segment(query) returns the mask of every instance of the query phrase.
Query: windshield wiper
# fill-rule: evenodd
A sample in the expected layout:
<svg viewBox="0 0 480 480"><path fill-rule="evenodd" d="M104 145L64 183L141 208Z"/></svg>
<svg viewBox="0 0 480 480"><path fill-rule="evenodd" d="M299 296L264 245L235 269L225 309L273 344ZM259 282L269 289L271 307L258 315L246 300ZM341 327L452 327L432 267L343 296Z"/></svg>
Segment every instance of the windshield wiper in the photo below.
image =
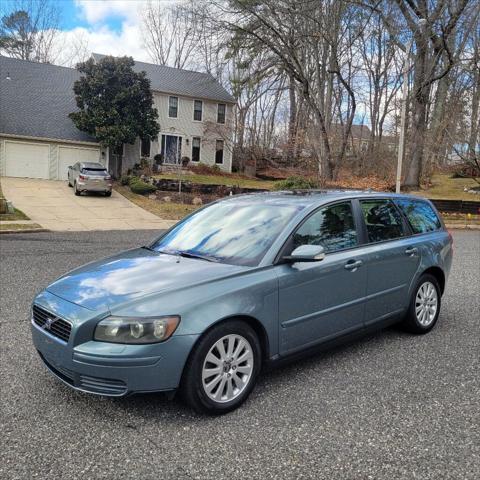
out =
<svg viewBox="0 0 480 480"><path fill-rule="evenodd" d="M219 260L215 259L215 258L199 254L186 251L177 251L174 253L182 257L189 258L199 259L207 261L212 262L218 263Z"/></svg>

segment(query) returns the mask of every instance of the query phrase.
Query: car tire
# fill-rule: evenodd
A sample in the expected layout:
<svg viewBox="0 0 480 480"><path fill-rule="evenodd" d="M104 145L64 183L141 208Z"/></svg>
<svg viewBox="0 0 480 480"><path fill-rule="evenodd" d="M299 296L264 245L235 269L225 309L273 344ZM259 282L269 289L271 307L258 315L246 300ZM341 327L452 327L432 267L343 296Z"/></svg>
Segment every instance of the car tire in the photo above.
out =
<svg viewBox="0 0 480 480"><path fill-rule="evenodd" d="M69 177L68 179L68 187L72 188L73 187L71 183Z"/></svg>
<svg viewBox="0 0 480 480"><path fill-rule="evenodd" d="M262 358L261 347L257 334L246 322L239 320L229 320L216 325L202 336L193 349L185 366L181 386L181 393L184 400L197 412L215 415L225 414L239 407L247 398L253 389L261 367ZM224 356L220 351L223 346Z"/></svg>
<svg viewBox="0 0 480 480"><path fill-rule="evenodd" d="M74 193L76 196L80 196L81 194L81 193L77 188L77 184L75 181L74 186Z"/></svg>
<svg viewBox="0 0 480 480"><path fill-rule="evenodd" d="M423 334L427 333L434 328L439 316L441 305L441 290L438 281L435 276L428 274L423 274L418 280L413 292L408 311L402 323L403 327L408 331L415 334Z"/></svg>
<svg viewBox="0 0 480 480"><path fill-rule="evenodd" d="M112 193L110 190L109 192L105 192L105 196L107 197L111 197Z"/></svg>

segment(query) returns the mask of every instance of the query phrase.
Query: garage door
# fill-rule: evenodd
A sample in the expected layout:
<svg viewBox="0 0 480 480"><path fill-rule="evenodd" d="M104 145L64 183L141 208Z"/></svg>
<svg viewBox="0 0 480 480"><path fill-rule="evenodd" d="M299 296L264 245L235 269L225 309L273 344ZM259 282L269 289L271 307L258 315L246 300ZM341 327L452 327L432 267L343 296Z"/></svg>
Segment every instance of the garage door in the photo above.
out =
<svg viewBox="0 0 480 480"><path fill-rule="evenodd" d="M67 180L67 175L68 167L78 162L99 162L100 153L99 149L70 147L59 147L58 172L58 180Z"/></svg>
<svg viewBox="0 0 480 480"><path fill-rule="evenodd" d="M19 177L38 178L49 179L49 146L47 145L28 143L20 143L7 141L5 144L6 162L6 176Z"/></svg>

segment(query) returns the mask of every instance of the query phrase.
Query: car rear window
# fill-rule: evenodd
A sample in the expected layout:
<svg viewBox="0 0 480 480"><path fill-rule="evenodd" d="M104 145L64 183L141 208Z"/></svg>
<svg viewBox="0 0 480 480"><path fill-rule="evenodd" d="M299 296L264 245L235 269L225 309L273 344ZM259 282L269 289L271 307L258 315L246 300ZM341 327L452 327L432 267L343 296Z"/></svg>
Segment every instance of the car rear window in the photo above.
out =
<svg viewBox="0 0 480 480"><path fill-rule="evenodd" d="M366 226L369 242L379 242L403 237L406 233L403 227L403 221L400 213L392 202L385 200L365 200L360 202Z"/></svg>
<svg viewBox="0 0 480 480"><path fill-rule="evenodd" d="M412 229L415 234L421 233L425 233L438 230L441 228L441 222L434 210L427 202L414 199L401 199L396 201L396 203L406 216Z"/></svg>
<svg viewBox="0 0 480 480"><path fill-rule="evenodd" d="M107 173L106 169L94 168L83 168L82 171L82 173L86 174L95 175L106 175Z"/></svg>

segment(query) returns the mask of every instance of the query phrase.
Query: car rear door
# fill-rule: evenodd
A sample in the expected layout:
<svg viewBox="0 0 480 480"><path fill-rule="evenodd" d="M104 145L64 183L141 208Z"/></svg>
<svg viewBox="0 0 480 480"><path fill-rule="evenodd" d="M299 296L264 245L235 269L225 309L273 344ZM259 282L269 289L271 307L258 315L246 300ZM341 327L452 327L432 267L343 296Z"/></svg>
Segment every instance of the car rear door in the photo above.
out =
<svg viewBox="0 0 480 480"><path fill-rule="evenodd" d="M364 228L365 248L369 255L368 263L367 288L367 295L365 311L365 324L370 325L401 313L408 307L410 285L419 266L420 260L420 252L412 240L409 227L401 213L390 199L370 198L368 199L360 199L357 204L360 210Z"/></svg>
<svg viewBox="0 0 480 480"><path fill-rule="evenodd" d="M291 236L282 254L287 256L294 249L303 244L323 245L326 253L324 260L317 262L298 262L293 264L281 263L275 267L279 280L279 290L280 354L286 354L358 329L363 328L367 273L366 266L368 255L360 245L358 227L359 220L354 218L354 212L350 201L343 201L319 209L308 217Z"/></svg>

